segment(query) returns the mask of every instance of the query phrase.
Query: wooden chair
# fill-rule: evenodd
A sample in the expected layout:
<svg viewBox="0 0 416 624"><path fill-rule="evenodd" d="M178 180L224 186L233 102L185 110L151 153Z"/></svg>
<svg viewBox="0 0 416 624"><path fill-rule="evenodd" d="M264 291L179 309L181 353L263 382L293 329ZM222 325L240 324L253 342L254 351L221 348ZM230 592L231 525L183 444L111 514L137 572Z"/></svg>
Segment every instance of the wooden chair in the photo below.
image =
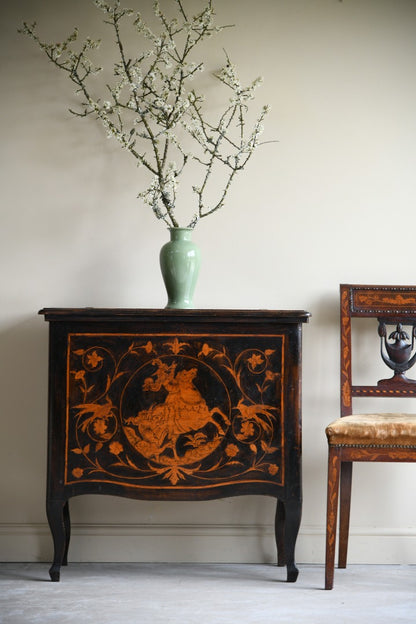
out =
<svg viewBox="0 0 416 624"><path fill-rule="evenodd" d="M404 373L416 362L416 286L375 286L342 284L340 288L341 336L341 417L325 428L329 446L328 469L326 552L325 577L325 589L333 589L338 499L340 498L339 554L338 568L345 568L347 559L352 473L352 462L360 461L416 462L416 415L397 413L353 414L352 401L353 397L416 397L416 380L408 379ZM378 333L381 343L381 356L386 365L392 369L393 377L379 381L376 385L365 386L352 384L351 329L351 317L374 317L378 322Z"/></svg>

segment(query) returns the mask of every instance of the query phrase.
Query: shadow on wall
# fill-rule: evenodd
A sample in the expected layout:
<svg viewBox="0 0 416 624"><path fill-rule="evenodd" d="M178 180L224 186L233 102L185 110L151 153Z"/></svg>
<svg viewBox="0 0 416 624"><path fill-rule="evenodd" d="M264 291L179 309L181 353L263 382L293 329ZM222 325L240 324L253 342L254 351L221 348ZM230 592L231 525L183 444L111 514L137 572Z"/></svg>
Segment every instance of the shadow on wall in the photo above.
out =
<svg viewBox="0 0 416 624"><path fill-rule="evenodd" d="M334 408L339 406L339 306L338 283L330 294L326 294L314 301L308 301L311 316L310 325L305 327L303 334L302 369L303 409L305 413L311 415L316 411L317 419L321 417L325 402L325 412L329 401ZM318 425L318 419L315 424Z"/></svg>
<svg viewBox="0 0 416 624"><path fill-rule="evenodd" d="M44 494L46 478L47 402L47 366L48 348L47 327L42 325L42 319L37 316L37 309L32 315L0 331L0 348L2 363L2 371L0 377L0 408L2 432L0 438L0 466L2 499L7 501L7 510L2 511L14 519L18 518L22 521L44 520L38 516L44 512Z"/></svg>
<svg viewBox="0 0 416 624"><path fill-rule="evenodd" d="M330 294L326 293L315 300L308 303L310 311L312 315L311 322L314 328L323 328L328 330L332 333L339 330L339 284L336 284Z"/></svg>
<svg viewBox="0 0 416 624"><path fill-rule="evenodd" d="M303 332L302 373L302 412L304 495L304 517L309 524L317 525L324 524L327 460L327 445L325 433L325 426L339 416L339 287L336 283L330 291L308 303L312 317L310 323Z"/></svg>

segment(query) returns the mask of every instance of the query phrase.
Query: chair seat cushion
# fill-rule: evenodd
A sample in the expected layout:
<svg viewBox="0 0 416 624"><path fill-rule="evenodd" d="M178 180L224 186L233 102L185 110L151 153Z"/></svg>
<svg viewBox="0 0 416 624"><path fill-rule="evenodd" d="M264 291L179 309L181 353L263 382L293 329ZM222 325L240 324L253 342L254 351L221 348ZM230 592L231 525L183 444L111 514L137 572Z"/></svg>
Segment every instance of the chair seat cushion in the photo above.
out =
<svg viewBox="0 0 416 624"><path fill-rule="evenodd" d="M342 417L331 423L325 430L330 446L350 446L411 447L416 448L416 414L408 414L385 413L381 414L360 414Z"/></svg>

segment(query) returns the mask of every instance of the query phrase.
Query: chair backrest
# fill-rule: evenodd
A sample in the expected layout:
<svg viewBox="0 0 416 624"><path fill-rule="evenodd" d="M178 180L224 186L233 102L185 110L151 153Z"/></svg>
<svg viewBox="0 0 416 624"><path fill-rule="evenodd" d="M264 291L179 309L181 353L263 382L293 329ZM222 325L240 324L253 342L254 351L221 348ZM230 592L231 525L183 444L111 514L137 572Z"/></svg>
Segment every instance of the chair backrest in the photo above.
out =
<svg viewBox="0 0 416 624"><path fill-rule="evenodd" d="M352 415L352 397L390 397L394 396L409 397L416 397L416 380L407 379L406 373L416 361L416 286L394 286L341 284L340 289L341 337L341 416ZM380 337L381 358L392 371L392 378L381 380L374 386L352 385L351 329L351 317L372 317L378 320L378 333Z"/></svg>

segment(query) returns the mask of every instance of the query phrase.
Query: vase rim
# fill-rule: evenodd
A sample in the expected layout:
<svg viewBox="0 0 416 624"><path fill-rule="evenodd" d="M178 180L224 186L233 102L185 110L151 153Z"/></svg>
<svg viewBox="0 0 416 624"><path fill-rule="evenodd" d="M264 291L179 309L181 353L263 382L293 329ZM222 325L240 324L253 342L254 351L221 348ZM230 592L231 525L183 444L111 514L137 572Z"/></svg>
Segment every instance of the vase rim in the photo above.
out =
<svg viewBox="0 0 416 624"><path fill-rule="evenodd" d="M191 231L194 229L190 227L174 226L168 226L168 228L166 228L170 231L171 230L175 231L180 230L184 230Z"/></svg>

